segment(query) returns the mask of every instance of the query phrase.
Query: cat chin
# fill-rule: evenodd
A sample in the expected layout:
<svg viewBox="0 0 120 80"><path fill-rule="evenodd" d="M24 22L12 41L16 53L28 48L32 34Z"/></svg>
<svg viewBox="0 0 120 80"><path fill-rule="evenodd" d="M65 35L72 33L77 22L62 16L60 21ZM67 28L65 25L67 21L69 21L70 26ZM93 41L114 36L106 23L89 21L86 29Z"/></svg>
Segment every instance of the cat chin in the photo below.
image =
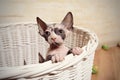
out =
<svg viewBox="0 0 120 80"><path fill-rule="evenodd" d="M52 45L57 46L59 47L62 43L53 42L52 44L51 42Z"/></svg>
<svg viewBox="0 0 120 80"><path fill-rule="evenodd" d="M64 41L51 41L49 42L48 40L48 43L54 45L58 45L59 47L59 45L63 44Z"/></svg>

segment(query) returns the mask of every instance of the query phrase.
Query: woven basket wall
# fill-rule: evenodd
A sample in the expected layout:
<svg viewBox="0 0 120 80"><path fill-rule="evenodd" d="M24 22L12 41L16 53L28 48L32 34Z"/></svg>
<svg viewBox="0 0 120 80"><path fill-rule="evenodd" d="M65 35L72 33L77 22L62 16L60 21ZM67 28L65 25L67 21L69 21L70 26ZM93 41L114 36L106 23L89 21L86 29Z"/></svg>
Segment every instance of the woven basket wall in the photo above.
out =
<svg viewBox="0 0 120 80"><path fill-rule="evenodd" d="M98 40L96 34L89 31L85 29L75 27L73 31L70 34L65 41L66 46L67 46L70 48L76 47L80 47L84 49L83 53L82 54L78 56L74 56L71 54L67 56L63 62L55 63L54 64L50 61L44 62L46 63L40 63L39 65L38 55L39 51L44 57L47 50L47 49L49 46L45 40L38 34L38 28L36 24L31 23L27 23L25 24L19 24L1 25L0 28L0 75L0 79L10 79L31 80L35 79L34 80L40 79L38 80L90 80L91 78L91 73L93 64L94 54L96 48L98 44ZM27 65L24 65L24 62L25 60Z"/></svg>

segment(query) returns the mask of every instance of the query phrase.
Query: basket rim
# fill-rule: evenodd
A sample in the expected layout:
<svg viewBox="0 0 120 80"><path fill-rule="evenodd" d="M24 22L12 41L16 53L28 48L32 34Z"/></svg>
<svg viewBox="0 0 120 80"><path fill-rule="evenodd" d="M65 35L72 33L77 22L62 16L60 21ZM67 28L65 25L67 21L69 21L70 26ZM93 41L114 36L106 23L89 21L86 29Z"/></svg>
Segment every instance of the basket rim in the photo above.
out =
<svg viewBox="0 0 120 80"><path fill-rule="evenodd" d="M29 21L29 22L10 22L10 23L0 23L0 28L3 28L10 25L17 25L17 24L36 24L37 25L37 23L32 21ZM81 29L87 32L91 35L92 35L92 38L94 36L96 38L97 44L98 45L99 40L97 36L97 34L95 34L96 33L86 28L84 28L84 26L77 26L77 25L73 25L73 26L75 29ZM47 22L47 24L50 24L54 22ZM1 27L1 26L3 26ZM90 33L91 33L91 34Z"/></svg>
<svg viewBox="0 0 120 80"><path fill-rule="evenodd" d="M5 27L11 25L24 24L37 24L37 22L30 21L28 22L16 22L4 23L0 23L0 28L4 28ZM77 29L81 29L90 33L91 33L95 34L97 40L99 43L98 38L96 34L92 31L86 28L84 28L84 26L73 25L73 27L75 27ZM52 24L54 22L47 22L47 24ZM1 26L2 26L3 27L1 27Z"/></svg>

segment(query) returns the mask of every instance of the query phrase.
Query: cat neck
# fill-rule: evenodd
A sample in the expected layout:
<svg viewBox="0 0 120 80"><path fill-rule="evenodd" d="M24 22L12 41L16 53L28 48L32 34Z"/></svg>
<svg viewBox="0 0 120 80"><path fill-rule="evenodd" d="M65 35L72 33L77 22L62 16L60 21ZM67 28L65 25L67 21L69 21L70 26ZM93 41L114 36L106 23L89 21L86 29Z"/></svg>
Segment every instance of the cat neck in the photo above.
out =
<svg viewBox="0 0 120 80"><path fill-rule="evenodd" d="M55 50L64 46L64 44L57 45L51 44L50 45L49 51Z"/></svg>

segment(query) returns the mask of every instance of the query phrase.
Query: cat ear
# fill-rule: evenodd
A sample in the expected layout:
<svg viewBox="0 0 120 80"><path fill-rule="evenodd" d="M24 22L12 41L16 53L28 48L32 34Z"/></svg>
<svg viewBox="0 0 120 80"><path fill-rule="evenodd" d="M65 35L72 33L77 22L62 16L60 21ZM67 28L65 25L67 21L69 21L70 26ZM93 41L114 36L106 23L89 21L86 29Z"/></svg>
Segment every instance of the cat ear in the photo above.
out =
<svg viewBox="0 0 120 80"><path fill-rule="evenodd" d="M47 28L47 26L45 22L43 21L38 17L36 17L36 19L39 31L39 32L42 36Z"/></svg>
<svg viewBox="0 0 120 80"><path fill-rule="evenodd" d="M73 29L73 16L71 12L68 12L66 16L64 18L61 23L69 30Z"/></svg>

